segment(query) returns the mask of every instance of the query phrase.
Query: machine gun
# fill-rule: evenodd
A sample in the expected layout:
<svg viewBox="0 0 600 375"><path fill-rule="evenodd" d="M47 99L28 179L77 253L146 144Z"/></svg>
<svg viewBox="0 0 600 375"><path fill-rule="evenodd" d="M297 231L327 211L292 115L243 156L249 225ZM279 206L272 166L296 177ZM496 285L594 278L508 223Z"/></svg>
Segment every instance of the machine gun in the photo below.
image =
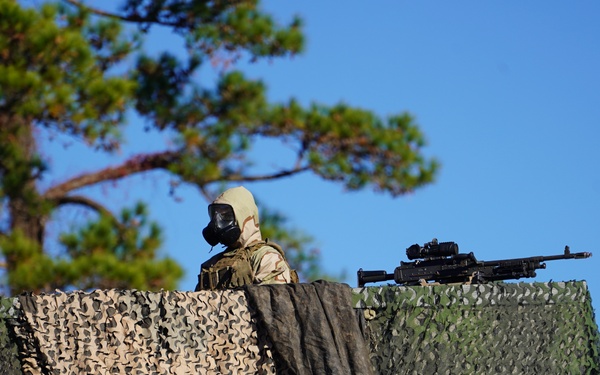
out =
<svg viewBox="0 0 600 375"><path fill-rule="evenodd" d="M400 262L400 266L395 268L394 273L379 270L375 271L365 271L361 268L357 273L358 277L358 286L363 287L366 283L392 280L401 285L426 285L432 283L447 284L451 283L478 284L494 281L536 277L536 269L545 269L547 265L543 262L564 259L582 259L592 257L590 252L571 253L569 247L565 246L564 254L557 255L487 261L478 261L472 252L468 253L459 253L459 246L454 242L438 242L435 238L430 242L426 243L422 246L415 244L406 249L406 256L414 262Z"/></svg>

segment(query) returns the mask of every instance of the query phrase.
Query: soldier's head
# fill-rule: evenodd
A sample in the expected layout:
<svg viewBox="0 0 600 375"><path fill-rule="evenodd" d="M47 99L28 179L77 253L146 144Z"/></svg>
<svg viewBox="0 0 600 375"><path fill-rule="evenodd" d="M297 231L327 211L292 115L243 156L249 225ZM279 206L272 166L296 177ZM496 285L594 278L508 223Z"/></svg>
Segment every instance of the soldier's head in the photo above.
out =
<svg viewBox="0 0 600 375"><path fill-rule="evenodd" d="M250 243L261 239L259 224L258 209L251 193L241 185L240 187L228 189L210 204L208 208L210 221L206 228L203 229L203 235L206 241L212 246L220 243L228 247L235 246L245 246Z"/></svg>

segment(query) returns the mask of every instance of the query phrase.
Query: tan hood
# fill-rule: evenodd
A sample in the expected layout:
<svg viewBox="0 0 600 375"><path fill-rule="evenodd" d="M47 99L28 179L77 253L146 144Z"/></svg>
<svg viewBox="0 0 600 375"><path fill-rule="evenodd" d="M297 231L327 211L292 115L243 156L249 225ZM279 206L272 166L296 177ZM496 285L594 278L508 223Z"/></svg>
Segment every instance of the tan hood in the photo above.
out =
<svg viewBox="0 0 600 375"><path fill-rule="evenodd" d="M259 226L259 221L258 208L250 191L242 186L233 188L227 190L217 197L213 203L227 204L233 207L236 221L241 230L240 241L242 247L247 246L254 242L262 240L262 237Z"/></svg>

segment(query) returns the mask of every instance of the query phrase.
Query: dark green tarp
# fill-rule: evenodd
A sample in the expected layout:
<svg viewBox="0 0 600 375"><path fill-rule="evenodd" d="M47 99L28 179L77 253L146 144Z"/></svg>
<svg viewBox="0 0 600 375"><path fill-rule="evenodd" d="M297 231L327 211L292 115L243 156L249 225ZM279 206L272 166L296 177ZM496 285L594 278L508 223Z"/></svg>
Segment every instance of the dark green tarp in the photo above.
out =
<svg viewBox="0 0 600 375"><path fill-rule="evenodd" d="M363 332L355 311L352 307L352 290L345 284L322 282L279 285L249 286L245 288L250 305L256 313L257 329L264 332L271 343L276 372L302 375L319 374L359 374L368 375L373 374L373 369L369 361L369 354Z"/></svg>

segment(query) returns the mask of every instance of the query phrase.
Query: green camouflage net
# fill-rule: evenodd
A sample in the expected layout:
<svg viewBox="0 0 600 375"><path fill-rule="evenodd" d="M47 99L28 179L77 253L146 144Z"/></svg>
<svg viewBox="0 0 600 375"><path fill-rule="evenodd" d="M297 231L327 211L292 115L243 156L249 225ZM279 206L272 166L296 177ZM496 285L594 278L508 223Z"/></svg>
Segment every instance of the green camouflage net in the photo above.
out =
<svg viewBox="0 0 600 375"><path fill-rule="evenodd" d="M43 295L23 295L16 298L0 298L0 374L144 373L148 374L205 373L276 374L273 347L265 334L257 329L257 312L249 308L247 296L242 290L215 292L153 292L108 290L88 293L74 292ZM534 283L412 287L392 286L353 289L352 303L366 336L351 339L366 340L375 373L385 374L599 374L599 335L586 282L549 283Z"/></svg>
<svg viewBox="0 0 600 375"><path fill-rule="evenodd" d="M589 294L585 282L551 283L488 284L484 285L430 286L401 287L395 286L355 289L354 308L362 309L367 320L368 341L371 352L371 361L377 372L383 374L479 374L598 374L598 328L595 322Z"/></svg>
<svg viewBox="0 0 600 375"><path fill-rule="evenodd" d="M2 298L0 296L0 374L4 375L13 374L21 374L21 367L18 357L17 346L9 333L9 329L11 326L10 322L14 322L15 318L19 314L18 310L14 305L16 299Z"/></svg>

